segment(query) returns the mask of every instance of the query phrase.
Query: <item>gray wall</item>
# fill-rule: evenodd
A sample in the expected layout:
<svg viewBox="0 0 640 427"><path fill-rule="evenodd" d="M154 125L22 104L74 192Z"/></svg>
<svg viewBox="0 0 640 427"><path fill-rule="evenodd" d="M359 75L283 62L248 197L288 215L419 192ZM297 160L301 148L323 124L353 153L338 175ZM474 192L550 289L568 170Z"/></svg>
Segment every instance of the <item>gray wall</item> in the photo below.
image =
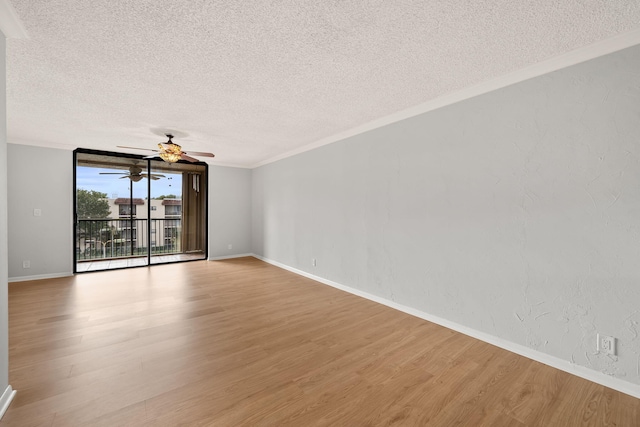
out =
<svg viewBox="0 0 640 427"><path fill-rule="evenodd" d="M0 395L5 392L9 384L8 379L8 298L7 294L8 284L8 244L7 231L8 227L7 210L7 155L6 100L6 40L3 33L0 31Z"/></svg>
<svg viewBox="0 0 640 427"><path fill-rule="evenodd" d="M209 258L213 259L251 253L251 170L227 167L210 166L209 174ZM233 249L228 249L230 244Z"/></svg>
<svg viewBox="0 0 640 427"><path fill-rule="evenodd" d="M72 273L73 241L72 189L73 185L73 160L71 151L20 145L8 144L8 174L9 186L8 190L9 212L9 278L27 277L34 278L68 275ZM23 260L30 260L31 268L23 268ZM41 210L43 216L33 216L36 208Z"/></svg>
<svg viewBox="0 0 640 427"><path fill-rule="evenodd" d="M638 324L640 317L640 49L638 46L436 110L253 170L252 251L257 255L481 332L640 385ZM619 338L618 358L596 354L596 332Z"/></svg>

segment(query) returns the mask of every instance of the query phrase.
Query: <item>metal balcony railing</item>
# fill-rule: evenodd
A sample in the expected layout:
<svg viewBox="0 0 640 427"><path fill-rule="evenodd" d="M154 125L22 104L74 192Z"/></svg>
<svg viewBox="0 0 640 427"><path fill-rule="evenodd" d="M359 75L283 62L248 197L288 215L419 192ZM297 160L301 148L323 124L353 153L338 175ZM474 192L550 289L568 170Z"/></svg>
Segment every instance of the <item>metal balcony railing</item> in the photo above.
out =
<svg viewBox="0 0 640 427"><path fill-rule="evenodd" d="M104 219L78 220L76 226L76 261L103 259L111 259L146 256L150 249L151 255L176 254L182 253L181 246L181 219L132 219ZM150 221L150 236L147 226L148 221Z"/></svg>

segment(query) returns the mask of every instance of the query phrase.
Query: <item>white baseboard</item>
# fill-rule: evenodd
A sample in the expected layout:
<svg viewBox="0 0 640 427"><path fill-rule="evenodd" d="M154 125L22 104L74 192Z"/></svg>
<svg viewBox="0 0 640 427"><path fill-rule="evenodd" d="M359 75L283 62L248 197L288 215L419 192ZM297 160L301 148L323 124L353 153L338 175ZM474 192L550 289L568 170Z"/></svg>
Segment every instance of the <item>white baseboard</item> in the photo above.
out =
<svg viewBox="0 0 640 427"><path fill-rule="evenodd" d="M366 292L343 285L258 255L252 254L251 256L273 265L333 287L378 303L461 333L552 367L640 399L640 386L634 384L565 360L483 332L447 320Z"/></svg>
<svg viewBox="0 0 640 427"><path fill-rule="evenodd" d="M17 391L12 389L11 385L8 385L4 392L0 398L0 419L2 418L8 408L14 397Z"/></svg>
<svg viewBox="0 0 640 427"><path fill-rule="evenodd" d="M214 261L230 259L246 257L254 257L256 256L251 253L248 253L244 254L238 254L225 256L213 257L209 257L208 260L210 261Z"/></svg>
<svg viewBox="0 0 640 427"><path fill-rule="evenodd" d="M7 278L9 283L35 280L48 279L56 278L73 276L73 272L65 272L61 273L47 274L27 276L11 277Z"/></svg>

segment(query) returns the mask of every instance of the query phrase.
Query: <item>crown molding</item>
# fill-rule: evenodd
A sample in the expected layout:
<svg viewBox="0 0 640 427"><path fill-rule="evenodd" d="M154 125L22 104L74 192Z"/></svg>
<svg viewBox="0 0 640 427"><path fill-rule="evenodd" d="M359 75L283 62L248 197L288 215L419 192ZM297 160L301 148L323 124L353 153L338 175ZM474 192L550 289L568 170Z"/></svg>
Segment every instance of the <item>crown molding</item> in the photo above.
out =
<svg viewBox="0 0 640 427"><path fill-rule="evenodd" d="M27 39L28 37L27 31L13 6L9 0L0 0L0 30L7 39L12 38L23 39Z"/></svg>
<svg viewBox="0 0 640 427"><path fill-rule="evenodd" d="M30 140L19 138L9 136L7 143L13 145L27 146L68 151L72 151L81 148L89 148L87 147L81 147L70 144L65 144L47 141ZM210 166L235 168L244 169L251 169L251 166L244 164L211 160L207 158L202 161L206 163ZM102 148L94 148L97 150L110 151Z"/></svg>
<svg viewBox="0 0 640 427"><path fill-rule="evenodd" d="M44 142L33 140L27 140L20 138L15 138L8 136L7 144L20 145L45 148L63 150L68 151L72 151L79 147L69 144L64 144L52 142Z"/></svg>
<svg viewBox="0 0 640 427"><path fill-rule="evenodd" d="M426 102L375 120L351 129L319 140L252 165L251 168L255 168L306 152L341 140L437 109L527 80L537 77L636 45L640 44L640 28L623 33L568 52L484 82L436 98Z"/></svg>

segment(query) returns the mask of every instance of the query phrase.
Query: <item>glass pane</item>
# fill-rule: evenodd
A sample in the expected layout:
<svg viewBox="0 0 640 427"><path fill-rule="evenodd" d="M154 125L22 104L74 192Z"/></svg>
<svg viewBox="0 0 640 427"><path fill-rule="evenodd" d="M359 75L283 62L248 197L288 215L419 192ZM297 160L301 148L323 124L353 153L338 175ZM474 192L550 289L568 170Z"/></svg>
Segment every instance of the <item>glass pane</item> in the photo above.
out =
<svg viewBox="0 0 640 427"><path fill-rule="evenodd" d="M168 163L161 161L151 160L151 167L151 238L151 264L206 258L205 244L206 240L206 190L205 186L206 168L202 165L177 163Z"/></svg>
<svg viewBox="0 0 640 427"><path fill-rule="evenodd" d="M76 153L76 271L81 272L148 265L147 206L147 161L96 154Z"/></svg>

